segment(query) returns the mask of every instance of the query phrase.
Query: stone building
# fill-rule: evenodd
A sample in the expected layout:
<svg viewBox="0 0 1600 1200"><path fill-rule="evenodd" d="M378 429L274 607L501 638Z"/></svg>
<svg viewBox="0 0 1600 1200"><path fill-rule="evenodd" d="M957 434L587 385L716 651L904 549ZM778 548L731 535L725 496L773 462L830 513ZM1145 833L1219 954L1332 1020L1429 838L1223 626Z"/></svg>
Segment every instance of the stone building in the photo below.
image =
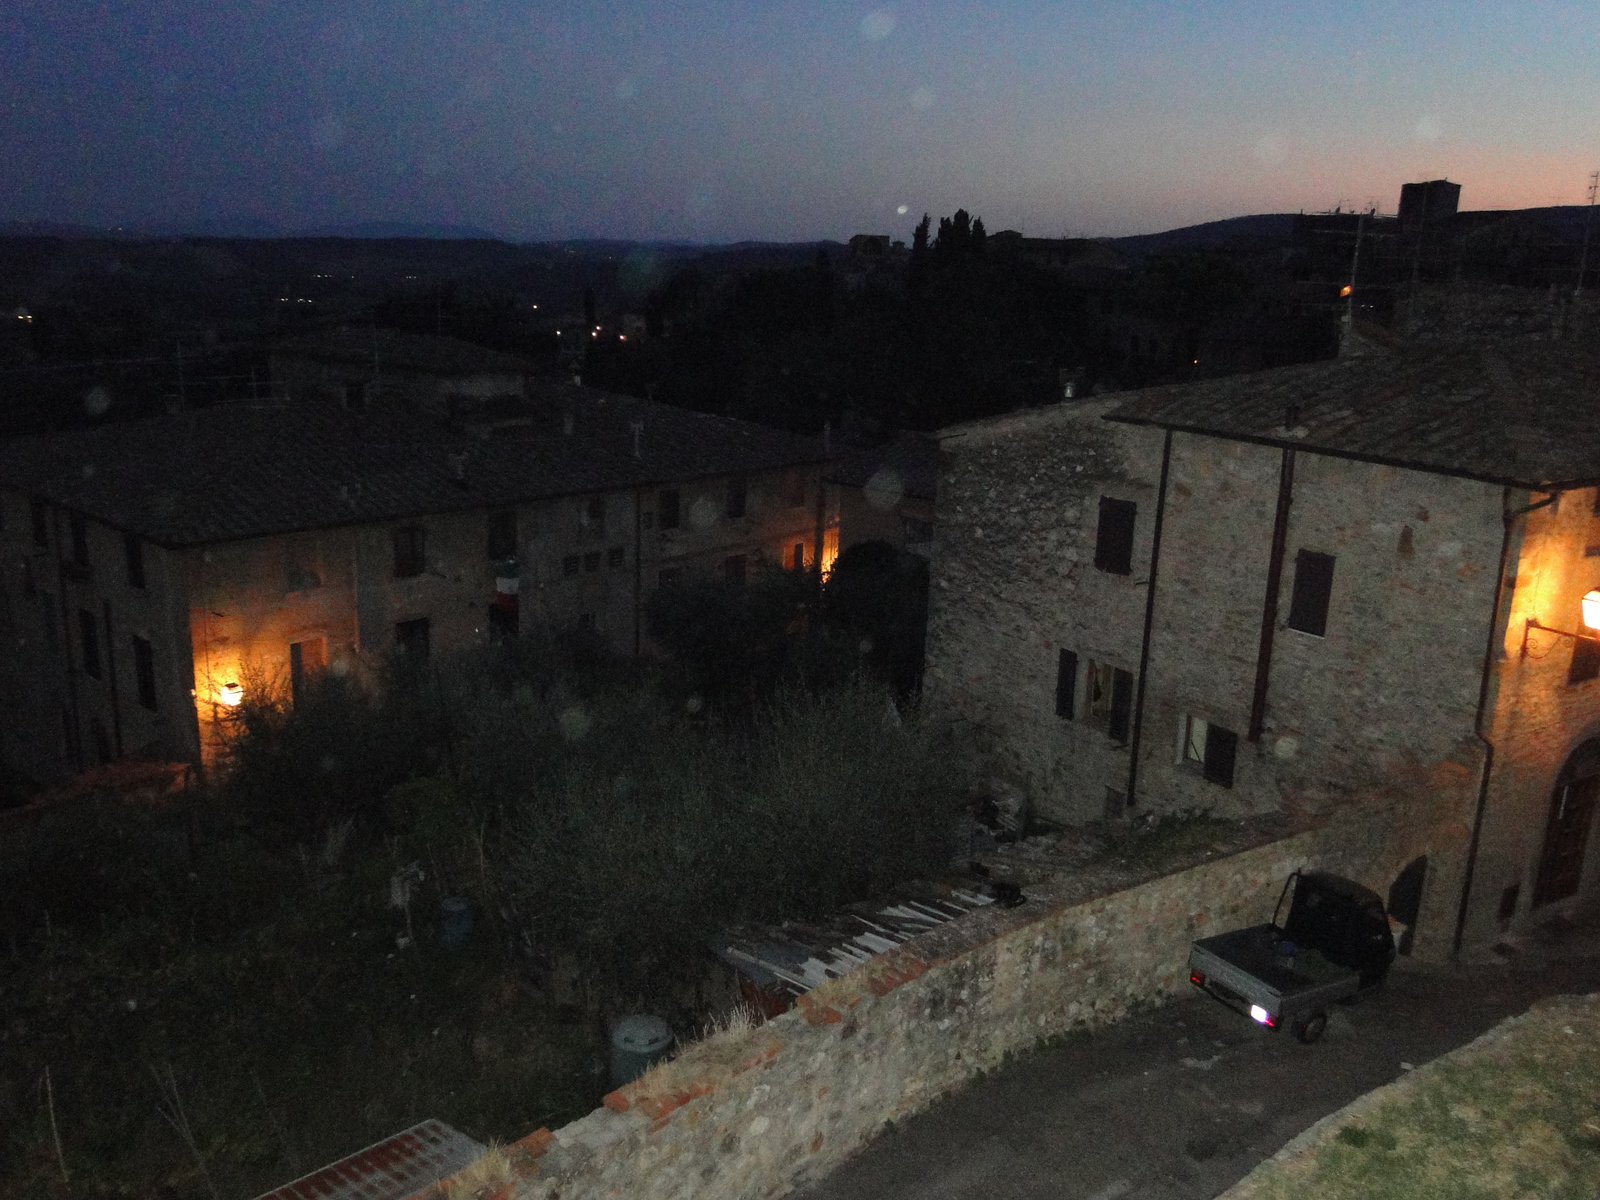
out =
<svg viewBox="0 0 1600 1200"><path fill-rule="evenodd" d="M294 693L313 672L362 670L395 651L423 656L515 634L531 624L588 626L624 655L647 651L642 612L655 589L688 571L745 579L765 564L816 567L828 521L819 443L750 424L568 386L510 412L479 410L471 431L407 413L282 400L235 404L14 441L0 447L0 750L11 767L41 782L124 755L202 762L212 745L215 715L253 686Z"/></svg>
<svg viewBox="0 0 1600 1200"><path fill-rule="evenodd" d="M907 431L885 446L854 451L840 456L826 471L826 480L836 494L837 524L836 544L841 551L864 541L881 540L931 558L935 550L934 506L938 467L938 440L930 435Z"/></svg>
<svg viewBox="0 0 1600 1200"><path fill-rule="evenodd" d="M1234 816L1275 810L1318 816L1364 800L1398 817L1383 889L1408 863L1427 857L1415 942L1432 954L1562 910L1600 891L1587 833L1600 784L1600 645L1583 622L1582 597L1600 584L1600 353L1595 338L1543 336L1419 344L1267 372L1059 405L949 430L944 437L925 687L931 699L969 721L996 763L1042 816L1069 823L1198 809Z"/></svg>

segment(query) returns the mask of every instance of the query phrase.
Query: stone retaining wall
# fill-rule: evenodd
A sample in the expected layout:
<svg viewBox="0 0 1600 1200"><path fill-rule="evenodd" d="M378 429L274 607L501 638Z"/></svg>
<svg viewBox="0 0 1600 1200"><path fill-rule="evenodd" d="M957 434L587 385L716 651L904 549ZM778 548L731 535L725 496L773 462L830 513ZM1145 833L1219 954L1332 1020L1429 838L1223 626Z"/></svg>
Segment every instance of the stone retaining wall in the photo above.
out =
<svg viewBox="0 0 1600 1200"><path fill-rule="evenodd" d="M1014 910L986 909L930 932L803 996L797 1008L757 1028L730 1031L689 1047L677 1058L605 1098L605 1107L554 1132L541 1129L508 1149L518 1180L505 1194L541 1200L643 1196L708 1199L780 1195L833 1169L885 1128L1042 1040L1114 1022L1137 1007L1160 1004L1186 987L1187 944L1196 936L1269 919L1285 877L1298 866L1321 866L1361 879L1371 850L1382 841L1370 816L1359 829L1347 821L1312 829L1103 896L1078 896L1070 878L1027 889L1028 903Z"/></svg>

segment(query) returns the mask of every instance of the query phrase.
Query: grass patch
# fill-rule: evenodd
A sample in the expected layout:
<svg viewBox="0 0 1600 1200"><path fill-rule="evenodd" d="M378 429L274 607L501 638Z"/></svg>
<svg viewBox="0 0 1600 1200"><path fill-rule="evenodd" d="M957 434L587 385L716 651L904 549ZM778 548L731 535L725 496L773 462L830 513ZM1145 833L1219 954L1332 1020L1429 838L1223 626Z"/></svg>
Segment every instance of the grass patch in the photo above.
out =
<svg viewBox="0 0 1600 1200"><path fill-rule="evenodd" d="M1239 1194L1253 1200L1408 1200L1421 1196L1471 1200L1504 1200L1536 1196L1544 1200L1590 1200L1600 1193L1600 1016L1593 1001L1568 998L1528 1016L1493 1039L1450 1056L1399 1088L1394 1096L1322 1138L1305 1158L1266 1165L1241 1185Z"/></svg>

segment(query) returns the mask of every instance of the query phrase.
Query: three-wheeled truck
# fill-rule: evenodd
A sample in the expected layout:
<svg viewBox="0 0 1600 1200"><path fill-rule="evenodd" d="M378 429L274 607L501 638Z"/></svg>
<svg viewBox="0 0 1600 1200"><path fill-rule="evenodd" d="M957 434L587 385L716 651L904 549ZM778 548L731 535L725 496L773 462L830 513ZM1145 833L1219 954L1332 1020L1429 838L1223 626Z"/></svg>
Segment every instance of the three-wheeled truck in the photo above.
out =
<svg viewBox="0 0 1600 1200"><path fill-rule="evenodd" d="M1270 1029L1288 1025L1302 1042L1311 1044L1323 1035L1330 1005L1348 1000L1382 982L1395 958L1395 946L1383 902L1371 889L1330 873L1296 870L1285 883L1271 922L1195 941L1189 955L1190 982ZM1290 900L1287 920L1280 926L1277 922L1286 900Z"/></svg>

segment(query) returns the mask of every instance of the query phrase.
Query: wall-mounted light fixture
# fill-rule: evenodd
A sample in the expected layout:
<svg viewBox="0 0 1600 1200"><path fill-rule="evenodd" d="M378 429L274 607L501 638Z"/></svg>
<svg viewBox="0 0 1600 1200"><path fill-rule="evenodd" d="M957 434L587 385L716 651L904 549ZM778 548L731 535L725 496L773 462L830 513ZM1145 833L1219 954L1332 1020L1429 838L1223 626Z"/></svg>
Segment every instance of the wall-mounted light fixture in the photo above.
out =
<svg viewBox="0 0 1600 1200"><path fill-rule="evenodd" d="M219 702L228 707L236 707L241 704L244 692L242 685L237 682L228 682L221 685L218 695Z"/></svg>
<svg viewBox="0 0 1600 1200"><path fill-rule="evenodd" d="M1600 589L1591 589L1581 599L1582 622L1585 632L1572 632L1543 625L1535 616L1526 619L1522 650L1522 656L1526 657L1529 637L1532 631L1539 630L1578 640L1600 641Z"/></svg>

